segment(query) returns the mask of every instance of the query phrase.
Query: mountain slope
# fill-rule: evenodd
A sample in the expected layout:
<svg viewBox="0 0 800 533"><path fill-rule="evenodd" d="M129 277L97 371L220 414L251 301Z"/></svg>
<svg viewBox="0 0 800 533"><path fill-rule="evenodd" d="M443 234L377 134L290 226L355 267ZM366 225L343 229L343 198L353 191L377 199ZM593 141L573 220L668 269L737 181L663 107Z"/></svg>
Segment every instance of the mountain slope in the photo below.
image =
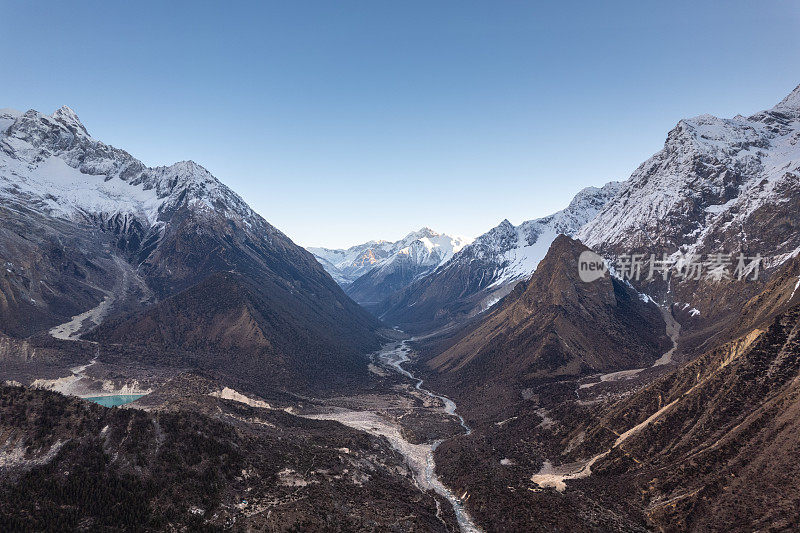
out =
<svg viewBox="0 0 800 533"><path fill-rule="evenodd" d="M154 351L167 345L162 334L126 338L126 331L147 331L145 326L130 323L148 319L144 309L157 303L160 328L170 324L172 339L189 339L194 331L214 332L214 319L223 308L227 294L244 294L241 300L260 309L250 317L264 339L241 330L229 330L227 339L206 335L204 347L212 354L232 348L259 350L266 340L274 350L260 353L265 375L277 361L310 356L307 350L315 350L318 364L343 377L353 366L341 363L377 346L376 321L349 299L318 263L305 251L251 210L243 200L196 163L184 162L166 167L149 168L125 152L94 140L69 108L62 108L50 117L32 110L23 114L5 111L0 115L4 129L0 135L0 213L6 222L0 230L0 259L7 267L0 284L0 312L7 317L24 317L1 324L2 332L14 336L38 335L84 311L88 316L54 334L69 338L112 317L120 333L107 326L95 334L95 340L123 339ZM181 302L214 303L217 307L199 315L194 308L163 304L167 299L185 291L196 296ZM209 276L230 273L222 284ZM189 325L180 318L193 315L195 322ZM187 331L174 331L181 324Z"/></svg>
<svg viewBox="0 0 800 533"><path fill-rule="evenodd" d="M474 403L482 394L481 409L492 410L492 402L487 395L509 394L515 398L522 389L544 381L577 377L600 372L606 373L652 365L670 346L660 310L651 301L645 301L628 285L611 276L587 283L578 278L578 257L587 247L561 234L553 242L547 254L529 280L521 283L490 312L460 333L448 348L425 362L433 372L432 382L461 398L468 397L467 403Z"/></svg>
<svg viewBox="0 0 800 533"><path fill-rule="evenodd" d="M759 282L719 284L708 280L680 280L673 277L669 284L659 280L637 284L640 290L660 300L688 303L699 312L698 322L721 323L733 317L731 312L760 291L763 282L779 265L800 251L800 220L796 215L800 207L800 85L777 106L748 117L737 116L728 120L706 115L680 121L668 135L663 149L642 164L622 186L620 193L598 215L576 234L581 241L610 258L632 253L655 254L660 258L663 252L676 258L680 254L702 256L718 253L733 254L734 262L740 252L751 258L759 253L764 259ZM726 306L716 305L720 299L727 302Z"/></svg>
<svg viewBox="0 0 800 533"><path fill-rule="evenodd" d="M33 531L96 530L108 531L225 530L235 523L241 529L257 531L453 531L443 523L440 501L416 488L407 466L387 441L330 421L308 420L261 402L254 406L220 397L220 386L196 376L184 376L145 408L111 409L51 392L0 385L0 492L0 528L4 531Z"/></svg>
<svg viewBox="0 0 800 533"><path fill-rule="evenodd" d="M589 187L578 193L567 208L547 217L525 222L516 227L506 220L468 245L430 275L413 283L406 289L384 300L379 307L380 316L390 324L396 324L410 331L430 330L484 311L510 291L517 282L530 276L558 234L571 235L596 215L617 192L619 184L612 182L601 188Z"/></svg>
<svg viewBox="0 0 800 533"><path fill-rule="evenodd" d="M661 367L661 376L650 382L606 388L604 393L592 395L573 380L559 380L509 399L509 408L463 439L445 442L437 451L437 470L457 492L469 494L468 510L498 530L709 531L792 531L800 521L797 511L797 447L798 412L800 297L800 257L795 257L773 275L764 291L748 302L732 330L725 335L732 340L679 367ZM485 390L474 410L473 419L486 413L490 390Z"/></svg>
<svg viewBox="0 0 800 533"><path fill-rule="evenodd" d="M325 302L322 295L316 306L269 279L263 278L256 282L236 273L221 272L208 276L198 283L138 313L108 320L86 337L90 339L140 349L135 357L142 362L154 365L169 365L214 370L243 379L258 392L276 385L288 390L320 390L358 385L368 378L365 354L376 348L372 338L351 338L352 326L345 311L336 307L336 301Z"/></svg>
<svg viewBox="0 0 800 533"><path fill-rule="evenodd" d="M692 530L726 529L743 530L776 530L794 527L800 520L795 503L800 496L792 480L797 474L797 432L800 425L800 295L796 290L800 273L800 260L796 259L781 269L781 282L772 282L762 294L750 301L740 323L750 325L741 336L660 379L640 392L613 404L587 426L573 431L583 433L582 442L562 458L565 462L609 450L591 465L591 476L575 484L595 491L620 479L637 493L629 504L641 507L653 527Z"/></svg>

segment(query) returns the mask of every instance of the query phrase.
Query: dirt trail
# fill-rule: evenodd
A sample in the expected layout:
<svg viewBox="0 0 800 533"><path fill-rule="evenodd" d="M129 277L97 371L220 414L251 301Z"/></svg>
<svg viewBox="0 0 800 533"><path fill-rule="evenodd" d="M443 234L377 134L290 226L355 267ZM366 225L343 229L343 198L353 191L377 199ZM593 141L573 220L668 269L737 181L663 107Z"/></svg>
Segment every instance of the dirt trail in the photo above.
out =
<svg viewBox="0 0 800 533"><path fill-rule="evenodd" d="M552 487L562 493L566 488L565 480L584 478L591 475L591 468L596 462L609 454L613 449L618 447L630 437L640 431L662 415L680 400L681 396L658 410L642 422L622 433L616 440L609 450L596 455L586 462L555 467L546 461L538 473L531 476L530 480L542 487ZM691 392L693 388L685 394Z"/></svg>
<svg viewBox="0 0 800 533"><path fill-rule="evenodd" d="M586 462L554 467L546 461L538 473L531 477L532 482L544 487L553 487L560 491L564 491L566 487L565 480L583 478L591 475L591 467L599 460L607 455L631 436L639 432L675 404L681 398L678 398L658 410L645 420L621 434L609 450L596 455ZM672 342L672 347L653 363L653 367L670 364L678 345L677 341L680 333L680 325L674 318L669 309L660 308L666 324L666 331ZM605 381L613 381L632 378L645 369L633 369L601 375L599 382L580 385L580 388L587 388Z"/></svg>

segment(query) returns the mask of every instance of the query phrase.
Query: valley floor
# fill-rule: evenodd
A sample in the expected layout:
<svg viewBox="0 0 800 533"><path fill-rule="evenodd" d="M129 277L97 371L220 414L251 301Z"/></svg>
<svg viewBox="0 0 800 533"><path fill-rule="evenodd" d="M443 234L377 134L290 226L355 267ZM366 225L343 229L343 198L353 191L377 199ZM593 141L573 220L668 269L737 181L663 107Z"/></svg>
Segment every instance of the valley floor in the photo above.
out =
<svg viewBox="0 0 800 533"><path fill-rule="evenodd" d="M475 533L481 531L464 508L463 501L441 482L437 474L434 455L435 449L446 439L440 438L422 443L410 443L404 436L403 425L384 411L358 411L339 408L325 413L303 415L315 419L335 420L347 426L387 439L395 450L402 455L413 472L415 481L422 490L433 490L448 501L453 508L461 531L465 533ZM432 400L426 408L435 410L439 404L443 413L456 418L466 434L472 432L461 416L456 414L456 404L448 398L431 392L423 387L423 380L419 380L401 366L405 362L409 361L407 342L388 344L374 357L380 364L416 382L414 389L426 395Z"/></svg>

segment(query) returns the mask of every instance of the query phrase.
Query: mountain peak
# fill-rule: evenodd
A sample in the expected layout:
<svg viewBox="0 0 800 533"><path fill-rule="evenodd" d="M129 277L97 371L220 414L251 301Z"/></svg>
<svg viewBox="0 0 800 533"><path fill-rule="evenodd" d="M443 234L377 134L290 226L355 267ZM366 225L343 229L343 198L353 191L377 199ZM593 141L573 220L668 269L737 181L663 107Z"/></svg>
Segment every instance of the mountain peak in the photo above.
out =
<svg viewBox="0 0 800 533"><path fill-rule="evenodd" d="M425 226L416 231L413 231L408 234L396 243L410 243L422 239L431 239L442 235L428 227Z"/></svg>
<svg viewBox="0 0 800 533"><path fill-rule="evenodd" d="M65 105L52 114L53 119L64 125L69 129L82 132L83 134L88 135L88 132L73 109Z"/></svg>
<svg viewBox="0 0 800 533"><path fill-rule="evenodd" d="M176 171L188 173L194 173L209 174L209 171L201 165L192 160L184 160L172 164L167 167Z"/></svg>
<svg viewBox="0 0 800 533"><path fill-rule="evenodd" d="M408 236L413 236L416 238L421 238L426 237L430 238L440 235L430 228L426 226L424 226L417 231L412 233Z"/></svg>
<svg viewBox="0 0 800 533"><path fill-rule="evenodd" d="M776 105L774 109L791 108L796 109L800 109L800 84L796 88L779 103Z"/></svg>

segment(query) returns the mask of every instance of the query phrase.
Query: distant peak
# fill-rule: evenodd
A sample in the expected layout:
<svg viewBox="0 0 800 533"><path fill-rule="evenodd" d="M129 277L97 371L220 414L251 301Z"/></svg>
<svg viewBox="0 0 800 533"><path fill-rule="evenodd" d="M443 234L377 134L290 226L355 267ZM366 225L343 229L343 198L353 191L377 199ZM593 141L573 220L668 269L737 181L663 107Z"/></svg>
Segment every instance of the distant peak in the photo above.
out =
<svg viewBox="0 0 800 533"><path fill-rule="evenodd" d="M3 108L1 109L0 110L0 115L16 118L20 117L23 113L22 112L15 109L9 108Z"/></svg>
<svg viewBox="0 0 800 533"><path fill-rule="evenodd" d="M88 132L73 109L65 105L58 109L52 116L53 119L64 125L69 129L76 130L88 135Z"/></svg>
<svg viewBox="0 0 800 533"><path fill-rule="evenodd" d="M800 84L796 88L779 103L775 107L775 109L787 108L800 109Z"/></svg>
<svg viewBox="0 0 800 533"><path fill-rule="evenodd" d="M398 242L406 242L423 238L431 238L441 235L425 225L420 230L411 232Z"/></svg>
<svg viewBox="0 0 800 533"><path fill-rule="evenodd" d="M504 219L498 226L498 228L514 228L513 224L507 219Z"/></svg>
<svg viewBox="0 0 800 533"><path fill-rule="evenodd" d="M516 230L515 226L507 219L505 219L495 227L491 229L486 233L479 237L476 241L482 241L488 238L489 239L495 238L498 236L503 236L515 232Z"/></svg>

